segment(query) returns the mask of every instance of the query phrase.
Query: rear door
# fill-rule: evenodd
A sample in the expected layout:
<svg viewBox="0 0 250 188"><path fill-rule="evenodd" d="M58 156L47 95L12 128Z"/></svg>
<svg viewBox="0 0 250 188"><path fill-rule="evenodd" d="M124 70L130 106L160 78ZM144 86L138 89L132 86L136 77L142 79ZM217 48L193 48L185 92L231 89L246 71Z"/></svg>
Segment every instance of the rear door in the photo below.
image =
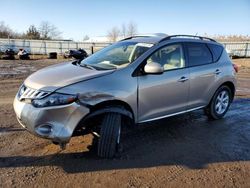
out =
<svg viewBox="0 0 250 188"><path fill-rule="evenodd" d="M209 47L206 43L194 42L192 43L185 43L186 53L187 51L187 56L190 75L190 87L188 109L191 109L204 106L208 104L209 102L209 96L211 96L211 89L213 88L221 73L221 71L218 67L218 63L214 63L212 52Z"/></svg>
<svg viewBox="0 0 250 188"><path fill-rule="evenodd" d="M146 63L155 62L161 64L164 68L164 72L158 75L150 74L142 75L138 77L138 118L139 122L142 122L150 120L155 119L182 111L186 111L188 99L189 82L188 78L189 76L184 57L184 52L182 44L177 44L171 44L163 47L158 50L146 59Z"/></svg>

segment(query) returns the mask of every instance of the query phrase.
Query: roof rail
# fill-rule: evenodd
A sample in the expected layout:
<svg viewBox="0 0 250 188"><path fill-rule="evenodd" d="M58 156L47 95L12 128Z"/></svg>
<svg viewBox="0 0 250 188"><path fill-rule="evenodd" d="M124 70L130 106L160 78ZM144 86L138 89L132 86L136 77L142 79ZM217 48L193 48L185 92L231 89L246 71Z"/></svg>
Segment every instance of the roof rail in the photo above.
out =
<svg viewBox="0 0 250 188"><path fill-rule="evenodd" d="M122 39L118 41L123 41L127 40L138 37L150 37L148 36L143 36L135 35L137 36L133 36L127 37L123 39Z"/></svg>
<svg viewBox="0 0 250 188"><path fill-rule="evenodd" d="M207 37L205 37L194 35L172 35L168 36L160 40L159 43L166 40L171 40L169 39L174 38L177 37L175 38L179 37L194 38L202 40L207 40L211 41L216 42L215 40Z"/></svg>
<svg viewBox="0 0 250 188"><path fill-rule="evenodd" d="M168 35L164 33L156 33L152 34L143 34L135 35L125 38L119 41L123 41L128 40L133 38L142 37L167 37Z"/></svg>

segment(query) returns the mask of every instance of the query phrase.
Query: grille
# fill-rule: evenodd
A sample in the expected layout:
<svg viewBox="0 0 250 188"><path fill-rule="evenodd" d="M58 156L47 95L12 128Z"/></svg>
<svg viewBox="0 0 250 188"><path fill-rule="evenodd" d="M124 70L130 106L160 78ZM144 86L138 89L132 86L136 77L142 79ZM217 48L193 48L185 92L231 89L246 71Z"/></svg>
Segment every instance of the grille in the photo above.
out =
<svg viewBox="0 0 250 188"><path fill-rule="evenodd" d="M29 88L23 85L22 87L21 85L21 87L18 94L19 98L19 100L28 99L40 99L50 94L51 93L43 91L32 89L33 88Z"/></svg>

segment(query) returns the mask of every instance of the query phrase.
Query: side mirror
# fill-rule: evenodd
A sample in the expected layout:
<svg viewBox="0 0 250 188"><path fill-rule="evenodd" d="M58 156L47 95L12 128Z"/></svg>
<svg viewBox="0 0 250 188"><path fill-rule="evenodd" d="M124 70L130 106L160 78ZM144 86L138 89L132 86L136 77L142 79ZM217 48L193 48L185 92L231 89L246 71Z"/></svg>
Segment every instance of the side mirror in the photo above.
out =
<svg viewBox="0 0 250 188"><path fill-rule="evenodd" d="M150 74L162 74L164 72L164 68L158 63L152 62L147 64L146 64L144 68L144 72Z"/></svg>

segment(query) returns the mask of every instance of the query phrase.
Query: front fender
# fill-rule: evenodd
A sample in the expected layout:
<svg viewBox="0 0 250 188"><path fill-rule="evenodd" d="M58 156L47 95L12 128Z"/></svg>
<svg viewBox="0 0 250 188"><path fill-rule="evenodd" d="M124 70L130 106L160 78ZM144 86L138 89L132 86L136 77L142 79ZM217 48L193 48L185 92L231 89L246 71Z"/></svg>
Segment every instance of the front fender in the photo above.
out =
<svg viewBox="0 0 250 188"><path fill-rule="evenodd" d="M79 94L78 95L78 99L79 103L83 105L88 107L95 106L95 105L105 101L115 100L116 98L113 96L109 94L97 92L85 92L87 93Z"/></svg>
<svg viewBox="0 0 250 188"><path fill-rule="evenodd" d="M130 118L133 119L133 113L128 110L122 105L122 101L118 99L114 96L110 94L106 93L94 92L87 92L89 93L79 94L78 97L78 102L82 105L87 107L92 111L93 108L94 110L88 116L88 118L91 117L102 114L112 112L121 114ZM99 106L99 108L98 109L94 109L97 106ZM101 106L103 107L100 107L100 103L101 104L106 104Z"/></svg>

